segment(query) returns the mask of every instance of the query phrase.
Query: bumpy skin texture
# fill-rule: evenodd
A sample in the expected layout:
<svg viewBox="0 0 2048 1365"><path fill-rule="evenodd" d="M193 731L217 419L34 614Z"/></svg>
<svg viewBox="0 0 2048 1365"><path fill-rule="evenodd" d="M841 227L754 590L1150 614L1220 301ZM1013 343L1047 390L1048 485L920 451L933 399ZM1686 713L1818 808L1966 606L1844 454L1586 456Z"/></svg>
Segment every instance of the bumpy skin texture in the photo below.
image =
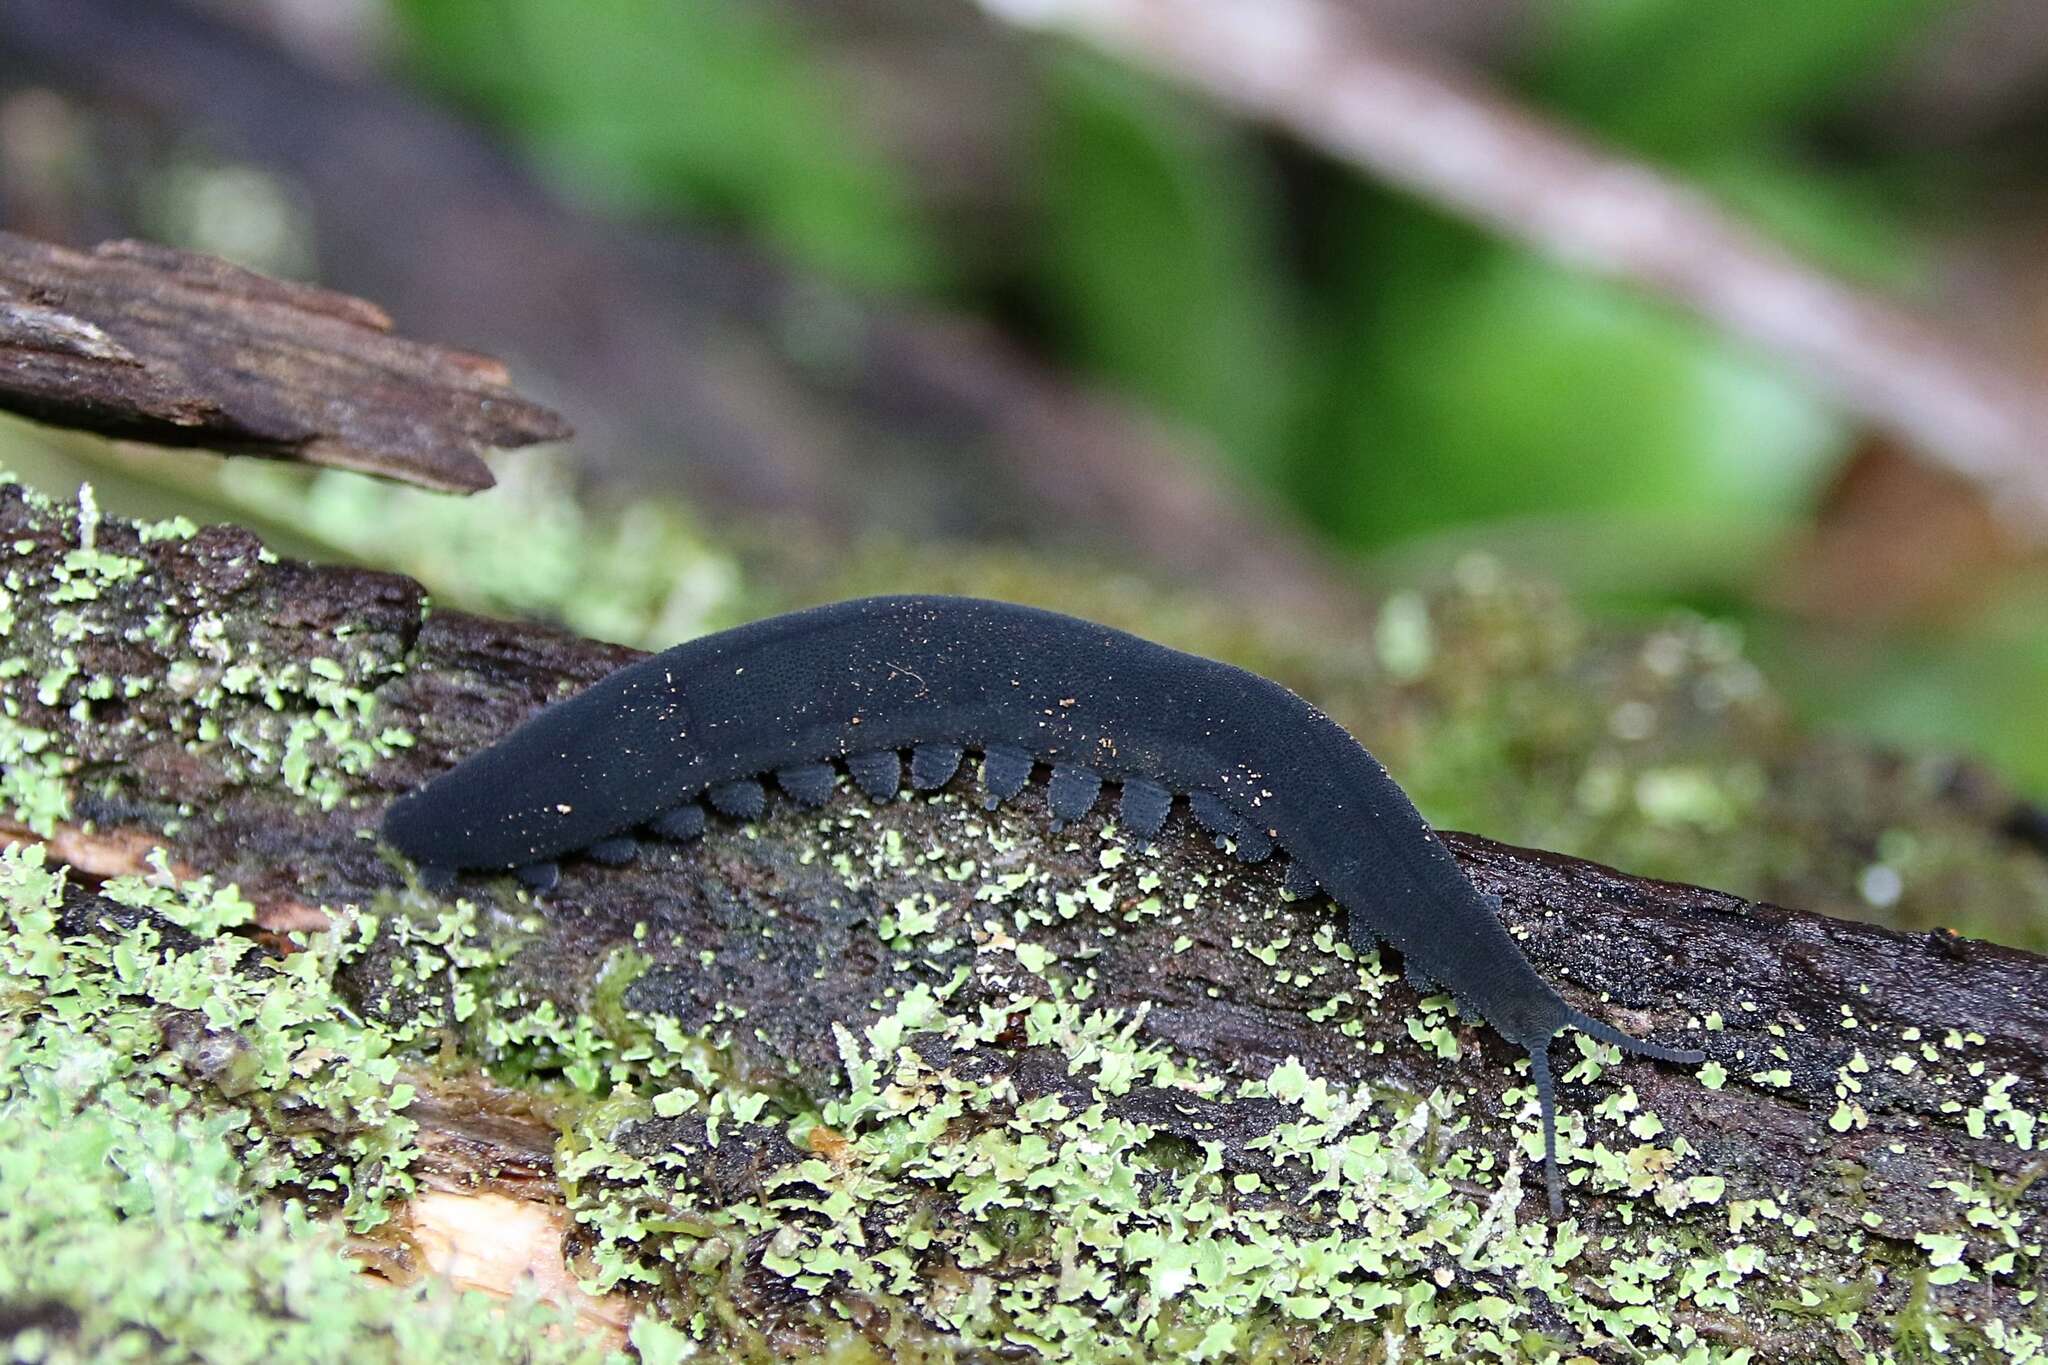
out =
<svg viewBox="0 0 2048 1365"><path fill-rule="evenodd" d="M1384 767L1342 727L1278 683L1223 663L1169 649L1124 632L1043 610L978 599L908 596L855 600L772 618L683 644L619 671L534 719L391 807L382 826L386 841L424 867L440 870L533 868L633 831L718 786L825 760L920 747L1020 750L1073 781L1082 771L1216 798L1236 819L1242 844L1275 844L1349 913L1349 939L1362 952L1382 937L1400 951L1412 975L1440 983L1503 1035L1532 1053L1550 1153L1553 1118L1547 1043L1567 1025L1666 1061L1698 1061L1698 1055L1642 1044L1574 1010L1538 975L1496 917L1497 903L1479 892ZM1549 1167L1552 1210L1561 1208L1554 1164Z"/></svg>

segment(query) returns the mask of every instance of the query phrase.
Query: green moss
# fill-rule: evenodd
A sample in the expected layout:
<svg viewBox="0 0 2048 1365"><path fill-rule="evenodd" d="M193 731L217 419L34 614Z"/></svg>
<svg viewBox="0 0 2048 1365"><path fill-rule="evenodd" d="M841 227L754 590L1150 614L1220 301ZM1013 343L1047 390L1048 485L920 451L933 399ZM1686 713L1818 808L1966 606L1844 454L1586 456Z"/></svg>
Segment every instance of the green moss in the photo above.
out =
<svg viewBox="0 0 2048 1365"><path fill-rule="evenodd" d="M409 1098L388 1038L354 1020L327 980L345 944L326 943L282 961L264 958L241 930L250 908L233 889L159 876L110 882L103 900L70 897L38 847L0 851L0 1244L0 1302L7 1303L9 1358L52 1362L192 1359L297 1362L475 1360L598 1361L601 1352L576 1345L559 1313L455 1292L431 1277L401 1290L370 1280L346 1258L343 1227L373 1228L408 1191L413 1125L401 1113Z"/></svg>

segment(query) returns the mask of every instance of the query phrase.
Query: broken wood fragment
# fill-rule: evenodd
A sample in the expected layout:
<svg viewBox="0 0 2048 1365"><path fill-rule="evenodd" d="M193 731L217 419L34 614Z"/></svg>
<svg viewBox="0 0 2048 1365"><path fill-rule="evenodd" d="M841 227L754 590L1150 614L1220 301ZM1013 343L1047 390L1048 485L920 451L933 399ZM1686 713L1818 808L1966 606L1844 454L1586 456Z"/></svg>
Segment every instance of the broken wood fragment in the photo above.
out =
<svg viewBox="0 0 2048 1365"><path fill-rule="evenodd" d="M482 452L565 438L570 430L558 415L514 392L501 363L394 335L391 320L372 303L312 286L275 280L217 259L141 242L110 242L85 253L0 232L0 407L46 423L166 446L195 447L354 470L441 491L474 492L493 485Z"/></svg>

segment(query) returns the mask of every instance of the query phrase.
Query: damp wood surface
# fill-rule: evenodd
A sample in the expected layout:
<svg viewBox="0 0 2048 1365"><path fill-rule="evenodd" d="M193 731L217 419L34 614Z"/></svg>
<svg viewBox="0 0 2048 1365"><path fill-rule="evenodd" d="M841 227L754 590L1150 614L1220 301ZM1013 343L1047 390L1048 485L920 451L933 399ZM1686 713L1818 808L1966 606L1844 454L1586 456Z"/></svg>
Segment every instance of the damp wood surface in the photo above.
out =
<svg viewBox="0 0 2048 1365"><path fill-rule="evenodd" d="M161 445L199 447L360 471L443 491L473 492L493 483L483 452L567 437L562 418L514 391L504 366L489 358L406 339L377 305L344 294L258 275L218 259L142 242L109 242L84 252L0 232L0 408L52 424Z"/></svg>
<svg viewBox="0 0 2048 1365"><path fill-rule="evenodd" d="M2041 1135L2048 1123L2048 960L1948 936L1897 934L1452 833L1447 841L1543 974L1589 1014L1707 1052L1701 1071L1562 1054L1570 1230L1548 1227L1533 1159L1533 1098L1513 1048L1400 981L1398 963L1345 960L1339 911L1281 895L1277 868L1237 863L1177 813L1149 852L1123 841L1105 809L1053 834L1042 780L990 813L966 769L945 791L874 803L847 787L814 811L771 796L765 815L611 868L576 862L539 905L507 878L465 879L468 933L493 965L497 1035L447 1015L447 1034L504 1072L554 1048L562 1060L531 1096L478 1078L461 1048L418 1063L427 1179L577 1209L569 1262L609 1293L704 1313L769 1354L801 1352L846 1329L889 1348L951 1340L932 1322L972 1316L984 1280L1013 1336L1050 1355L1078 1313L1194 1331L1159 1300L1197 1289L1140 1273L1124 1308L1025 1294L1061 1224L1130 1218L1210 1165L1223 1196L1200 1202L1206 1238L1317 1269L1257 1300L1243 1322L1301 1350L1380 1339L1341 1311L1363 1300L1357 1257L1381 1256L1377 1279L1410 1287L1400 1312L1446 1331L1505 1314L1500 1340L1549 1342L1594 1359L1863 1360L1936 1334L1970 1360L2040 1331ZM393 575L280 561L235 528L138 527L0 488L9 660L0 670L8 805L84 875L137 871L160 845L176 869L239 884L277 937L351 905L427 926L454 905L422 893L370 836L388 800L637 654L536 627L426 610L419 587ZM569 1035L652 1021L703 1047L714 1082L744 1100L662 1106L580 1087ZM1085 1142L1074 1117L1142 1140L1120 1160L1162 1183L1129 1209L1097 1208L1087 1182L1056 1162L994 1195L942 1163L1045 1118L1053 1152ZM906 1170L864 1167L856 1218L869 1259L900 1249L907 1270L885 1293L860 1286L818 1194L791 1204L786 1191L858 1159L862 1130L932 1117L914 1107L936 1094L975 1099ZM343 979L355 1006L377 1019L448 1008L398 939L385 937ZM1341 1117L1371 1139L1370 1179L1323 1185L1309 1166L1307 1110L1331 1094L1372 1101ZM849 1101L849 1066L892 1029L904 1050ZM708 1278L672 1246L725 1236L730 1262ZM1333 1268L1305 1250L1333 1237L1353 1258ZM923 1251L906 1251L903 1201L915 1202ZM627 1076L626 1050L597 1049L597 1067ZM649 1203L670 1211L661 1230L632 1220ZM823 1115L797 1142L786 1113ZM546 1174L574 1161L573 1197ZM1012 1214L995 1233L983 1197Z"/></svg>

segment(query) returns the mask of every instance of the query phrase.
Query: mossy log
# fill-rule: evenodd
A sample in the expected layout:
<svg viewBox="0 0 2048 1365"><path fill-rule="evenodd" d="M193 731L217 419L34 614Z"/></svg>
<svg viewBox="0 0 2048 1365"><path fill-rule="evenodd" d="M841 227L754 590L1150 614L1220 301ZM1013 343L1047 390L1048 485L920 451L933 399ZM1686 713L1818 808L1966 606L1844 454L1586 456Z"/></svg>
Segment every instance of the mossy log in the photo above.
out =
<svg viewBox="0 0 2048 1365"><path fill-rule="evenodd" d="M632 656L546 629L430 610L418 585L390 575L280 561L235 528L135 527L10 487L0 491L10 644L0 675L7 805L83 874L135 871L159 845L176 868L238 883L279 936L355 907L379 919L343 981L359 1010L415 1032L423 1172L443 1202L464 1189L568 1214L537 1220L591 1292L589 1321L623 1318L642 1300L728 1355L939 1350L964 1358L1418 1358L1773 1361L2038 1358L2048 1098L2048 960L1943 935L1900 935L1457 834L1449 842L1545 973L1578 1005L1633 1032L1706 1049L1699 1073L1566 1046L1568 1221L1544 1217L1531 1085L1513 1049L1377 960L1351 957L1335 906L1283 898L1273 868L1240 864L1178 817L1151 851L1128 846L1102 815L1052 834L1038 787L988 813L968 785L875 806L846 791L815 812L772 801L767 817L612 869L580 864L538 905L505 878L466 880L460 905L425 895L373 836L387 799ZM421 1252L418 1225L381 1249L387 1266Z"/></svg>
<svg viewBox="0 0 2048 1365"><path fill-rule="evenodd" d="M472 492L493 485L482 452L567 437L562 418L513 392L504 366L488 358L414 342L393 333L391 319L374 304L329 290L270 279L221 260L143 242L110 242L84 253L0 231L0 408L54 424L163 445L209 448L360 471L443 491Z"/></svg>

